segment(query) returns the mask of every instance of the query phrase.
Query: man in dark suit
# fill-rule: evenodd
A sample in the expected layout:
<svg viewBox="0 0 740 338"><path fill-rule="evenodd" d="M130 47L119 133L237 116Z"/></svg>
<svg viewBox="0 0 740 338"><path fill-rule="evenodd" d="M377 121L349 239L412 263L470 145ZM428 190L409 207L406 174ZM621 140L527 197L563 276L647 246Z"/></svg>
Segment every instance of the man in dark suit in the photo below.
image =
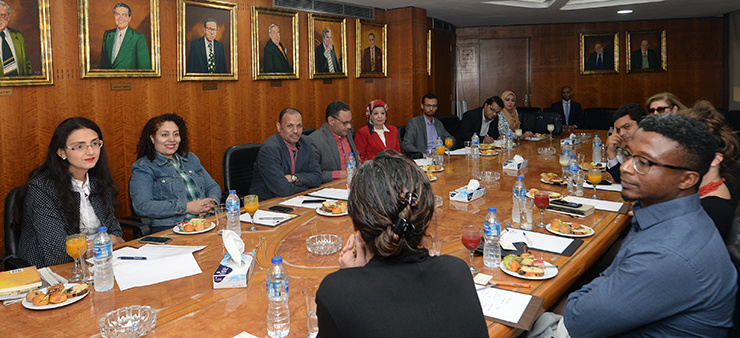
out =
<svg viewBox="0 0 740 338"><path fill-rule="evenodd" d="M639 105L631 103L619 107L612 117L614 132L608 138L606 143L607 163L607 169L616 183L621 182L620 164L617 159L617 152L619 147L626 145L638 128L639 122L647 115L645 109Z"/></svg>
<svg viewBox="0 0 740 338"><path fill-rule="evenodd" d="M315 49L315 71L318 73L342 73L342 69L340 59L337 58L334 46L331 39L332 33L329 28L324 28L322 32L323 42Z"/></svg>
<svg viewBox="0 0 740 338"><path fill-rule="evenodd" d="M227 73L225 50L224 45L215 39L217 31L217 22L213 19L209 18L204 23L204 36L192 41L188 55L186 70L187 73Z"/></svg>
<svg viewBox="0 0 740 338"><path fill-rule="evenodd" d="M657 55L655 51L649 48L649 43L646 39L641 41L640 49L632 52L631 57L631 70L646 69L656 69L660 68L660 63L658 59Z"/></svg>
<svg viewBox="0 0 740 338"><path fill-rule="evenodd" d="M100 69L143 69L147 70L152 69L148 46L144 35L129 26L131 19L131 10L129 6L123 3L119 3L114 6L114 19L118 28L105 31L104 34L101 54Z"/></svg>
<svg viewBox="0 0 740 338"><path fill-rule="evenodd" d="M414 158L421 158L425 155L427 151L435 148L435 143L437 138L445 139L449 137L454 139L452 150L457 142L445 128L442 122L434 117L438 108L438 98L433 93L428 93L423 96L421 107L424 114L409 119L406 126L406 131L401 144L401 148L404 153Z"/></svg>
<svg viewBox="0 0 740 338"><path fill-rule="evenodd" d="M571 100L572 90L570 87L566 86L561 89L561 94L562 100L551 105L550 110L559 114L562 119L564 128L570 128L574 129L581 128L584 126L585 117L580 103Z"/></svg>
<svg viewBox="0 0 740 338"><path fill-rule="evenodd" d="M607 52L604 51L604 47L601 43L597 43L593 46L595 51L590 54L588 59L584 67L585 70L614 70L614 62L613 53Z"/></svg>
<svg viewBox="0 0 740 338"><path fill-rule="evenodd" d="M355 145L351 131L352 129L352 114L349 107L343 102L339 101L334 101L327 106L325 114L326 116L326 121L320 128L309 135L311 139L314 156L319 164L322 172L322 182L325 183L337 179L346 178L346 167L350 152L351 152L355 160L356 166L360 165L360 155Z"/></svg>
<svg viewBox="0 0 740 338"><path fill-rule="evenodd" d="M459 140L471 140L473 133L478 133L482 143L492 143L499 138L498 125L498 113L502 108L503 102L497 95L486 100L483 106L469 111L465 112L460 123Z"/></svg>
<svg viewBox="0 0 740 338"><path fill-rule="evenodd" d="M263 72L268 73L291 73L292 71L286 51L281 42L280 27L274 23L269 26L268 30L270 39L265 44L263 56L264 60L263 65Z"/></svg>
<svg viewBox="0 0 740 338"><path fill-rule="evenodd" d="M287 108L282 110L277 125L278 133L272 135L264 142L258 154L254 167L253 178L250 189L250 194L258 195L260 200L265 200L276 197L288 196L311 188L318 187L321 183L321 175L320 168L313 154L310 139L302 137L302 114L298 109Z"/></svg>
<svg viewBox="0 0 740 338"><path fill-rule="evenodd" d="M383 72L382 57L382 52L379 47L375 46L376 40L374 33L370 33L368 38L369 42L369 47L364 49L363 53L362 66L362 72Z"/></svg>
<svg viewBox="0 0 740 338"><path fill-rule="evenodd" d="M0 1L0 61L3 65L0 68L0 78L14 76L28 76L33 75L31 64L26 51L25 40L21 32L7 27L11 17L11 10L9 5L3 1Z"/></svg>

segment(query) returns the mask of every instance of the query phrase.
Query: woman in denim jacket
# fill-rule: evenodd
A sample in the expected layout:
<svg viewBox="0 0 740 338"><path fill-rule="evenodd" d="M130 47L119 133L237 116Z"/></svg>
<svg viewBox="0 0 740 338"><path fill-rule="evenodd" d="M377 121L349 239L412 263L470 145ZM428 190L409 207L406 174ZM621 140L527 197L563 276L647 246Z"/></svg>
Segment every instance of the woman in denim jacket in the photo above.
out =
<svg viewBox="0 0 740 338"><path fill-rule="evenodd" d="M176 114L165 114L150 119L144 127L137 148L139 159L133 164L129 187L129 193L134 213L139 216L150 218L152 223L152 233L168 229L179 223L195 217L203 217L213 212L221 197L221 188L202 166L197 156L188 151L188 131L184 120Z"/></svg>

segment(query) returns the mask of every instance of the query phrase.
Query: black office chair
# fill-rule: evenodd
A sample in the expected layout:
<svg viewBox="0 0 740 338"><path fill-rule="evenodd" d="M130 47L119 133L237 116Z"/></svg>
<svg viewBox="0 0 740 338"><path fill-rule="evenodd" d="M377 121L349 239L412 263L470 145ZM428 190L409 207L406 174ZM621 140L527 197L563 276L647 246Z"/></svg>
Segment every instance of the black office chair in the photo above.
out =
<svg viewBox="0 0 740 338"><path fill-rule="evenodd" d="M232 190L236 190L238 196L243 196L248 195L251 184L254 167L261 145L260 143L251 143L232 146L225 151L223 157L223 170L224 188L225 192Z"/></svg>
<svg viewBox="0 0 740 338"><path fill-rule="evenodd" d="M122 228L126 228L131 230L133 235L133 239L140 238L149 235L153 232L152 229L151 220L147 217L143 217L136 214L135 212L129 194L129 204L130 208L131 216L125 216L118 220Z"/></svg>
<svg viewBox="0 0 740 338"><path fill-rule="evenodd" d="M460 119L455 115L438 115L437 117L443 124L445 128L446 131L452 135L457 135L458 133L460 123Z"/></svg>
<svg viewBox="0 0 740 338"><path fill-rule="evenodd" d="M520 119L521 124L520 128L524 131L534 131L536 127L537 120L537 116L541 114L541 109L538 107L517 107L516 109L519 116L519 121Z"/></svg>
<svg viewBox="0 0 740 338"><path fill-rule="evenodd" d="M585 129L608 130L612 125L612 118L617 109L611 108L584 108L585 122Z"/></svg>
<svg viewBox="0 0 740 338"><path fill-rule="evenodd" d="M304 128L302 132L303 137L304 136L308 136L316 130L315 128Z"/></svg>
<svg viewBox="0 0 740 338"><path fill-rule="evenodd" d="M20 268L30 266L31 264L17 256L19 241L20 243L20 231L16 231L10 227L14 216L13 208L17 191L22 187L19 186L14 188L6 195L4 203L3 226L5 256L0 264L0 271L11 270Z"/></svg>

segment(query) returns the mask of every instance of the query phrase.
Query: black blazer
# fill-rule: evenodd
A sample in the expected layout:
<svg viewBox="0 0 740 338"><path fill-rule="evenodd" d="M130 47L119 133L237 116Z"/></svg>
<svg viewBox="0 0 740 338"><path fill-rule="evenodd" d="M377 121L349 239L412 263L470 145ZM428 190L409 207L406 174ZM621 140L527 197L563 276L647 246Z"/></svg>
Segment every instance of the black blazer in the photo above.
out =
<svg viewBox="0 0 740 338"><path fill-rule="evenodd" d="M584 66L585 70L614 70L614 64L613 51L609 51L604 48L603 54L602 69L597 69L597 52L592 52L589 56L588 60Z"/></svg>
<svg viewBox="0 0 740 338"><path fill-rule="evenodd" d="M208 59L206 55L205 41L205 37L201 37L201 38L194 40L191 44L187 60L186 73L209 73L208 68ZM214 39L213 41L215 64L215 73L227 73L224 45L220 42Z"/></svg>
<svg viewBox="0 0 740 338"><path fill-rule="evenodd" d="M473 133L479 133L482 125L482 113L483 107L479 107L464 113L460 123L459 139L463 141L471 140ZM487 135L479 135L479 137L489 136L495 139L499 139L498 125L499 117L498 115L491 121Z"/></svg>
<svg viewBox="0 0 740 338"><path fill-rule="evenodd" d="M642 51L643 50L639 49L632 52L631 58L630 63L631 61L631 70L635 70L642 69ZM656 52L652 49L648 49L647 52L648 65L648 69L656 69L660 68L660 63L657 56Z"/></svg>
<svg viewBox="0 0 740 338"><path fill-rule="evenodd" d="M286 56L280 49L272 40L268 40L264 48L264 52L263 71L266 73L291 73L292 69ZM284 48L280 42L280 46Z"/></svg>
<svg viewBox="0 0 740 338"><path fill-rule="evenodd" d="M621 175L619 167L620 169L621 164L618 163L618 164L613 167L609 168L607 168L607 172L611 175L615 183L620 183L621 181Z"/></svg>
<svg viewBox="0 0 740 338"><path fill-rule="evenodd" d="M579 128L584 128L585 119L581 104L572 100L569 102L571 103L570 110L570 121L566 121L562 100L552 104L550 107L550 110L557 113L561 116L563 123L567 125L575 125Z"/></svg>

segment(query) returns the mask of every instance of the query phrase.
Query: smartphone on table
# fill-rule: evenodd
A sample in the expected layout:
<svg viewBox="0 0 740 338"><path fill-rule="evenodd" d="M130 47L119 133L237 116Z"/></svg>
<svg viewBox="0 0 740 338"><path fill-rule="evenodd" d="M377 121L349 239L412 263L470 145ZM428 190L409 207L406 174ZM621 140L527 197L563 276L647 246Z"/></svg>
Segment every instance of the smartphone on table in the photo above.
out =
<svg viewBox="0 0 740 338"><path fill-rule="evenodd" d="M173 240L172 239L172 238L165 237L151 236L147 236L140 239L139 240L140 243L161 244L166 244Z"/></svg>

